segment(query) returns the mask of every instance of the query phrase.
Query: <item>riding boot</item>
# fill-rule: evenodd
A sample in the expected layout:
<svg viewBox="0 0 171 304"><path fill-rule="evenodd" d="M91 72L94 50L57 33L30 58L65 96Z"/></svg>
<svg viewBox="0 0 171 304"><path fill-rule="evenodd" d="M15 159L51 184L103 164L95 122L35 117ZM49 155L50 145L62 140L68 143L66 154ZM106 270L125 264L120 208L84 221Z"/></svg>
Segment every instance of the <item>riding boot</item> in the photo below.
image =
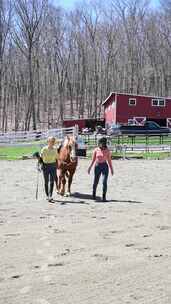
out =
<svg viewBox="0 0 171 304"><path fill-rule="evenodd" d="M96 192L97 191L93 190L93 195L92 193L93 200L96 200Z"/></svg>
<svg viewBox="0 0 171 304"><path fill-rule="evenodd" d="M54 183L50 183L50 190L49 197L52 198L53 191Z"/></svg>
<svg viewBox="0 0 171 304"><path fill-rule="evenodd" d="M106 194L104 192L102 196L102 201L104 202L108 201L106 199Z"/></svg>
<svg viewBox="0 0 171 304"><path fill-rule="evenodd" d="M49 194L48 191L48 184L45 183L45 190L46 196L47 198Z"/></svg>

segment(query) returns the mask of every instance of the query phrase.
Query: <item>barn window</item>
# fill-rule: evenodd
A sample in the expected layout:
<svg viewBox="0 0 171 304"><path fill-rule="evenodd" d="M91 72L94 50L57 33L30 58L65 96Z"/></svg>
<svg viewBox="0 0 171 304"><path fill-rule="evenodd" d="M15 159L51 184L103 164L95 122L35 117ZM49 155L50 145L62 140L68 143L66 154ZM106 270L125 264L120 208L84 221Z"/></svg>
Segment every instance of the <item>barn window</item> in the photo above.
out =
<svg viewBox="0 0 171 304"><path fill-rule="evenodd" d="M129 101L129 105L132 106L136 106L136 99L134 99L130 98Z"/></svg>
<svg viewBox="0 0 171 304"><path fill-rule="evenodd" d="M163 99L159 99L159 106L165 106L165 100Z"/></svg>
<svg viewBox="0 0 171 304"><path fill-rule="evenodd" d="M158 99L152 99L152 106L158 106Z"/></svg>
<svg viewBox="0 0 171 304"><path fill-rule="evenodd" d="M165 105L165 99L159 99L155 98L157 99L152 99L152 106L157 106L164 107Z"/></svg>

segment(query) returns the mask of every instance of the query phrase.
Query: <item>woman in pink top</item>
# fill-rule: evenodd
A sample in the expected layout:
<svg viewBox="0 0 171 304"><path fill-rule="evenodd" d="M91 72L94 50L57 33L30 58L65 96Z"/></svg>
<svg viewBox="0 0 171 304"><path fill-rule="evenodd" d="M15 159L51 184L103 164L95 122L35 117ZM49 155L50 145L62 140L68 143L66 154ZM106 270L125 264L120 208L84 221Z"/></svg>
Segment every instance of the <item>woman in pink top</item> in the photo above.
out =
<svg viewBox="0 0 171 304"><path fill-rule="evenodd" d="M95 173L94 177L93 188L93 199L96 199L96 191L99 181L101 175L102 173L103 179L103 191L102 200L105 201L106 201L107 186L107 182L109 171L109 167L112 175L113 175L113 169L111 157L111 153L108 148L107 145L107 139L104 137L100 139L98 143L98 147L94 149L93 154L92 161L88 169L88 174L90 174L91 169L94 163L95 163L95 169L94 173Z"/></svg>

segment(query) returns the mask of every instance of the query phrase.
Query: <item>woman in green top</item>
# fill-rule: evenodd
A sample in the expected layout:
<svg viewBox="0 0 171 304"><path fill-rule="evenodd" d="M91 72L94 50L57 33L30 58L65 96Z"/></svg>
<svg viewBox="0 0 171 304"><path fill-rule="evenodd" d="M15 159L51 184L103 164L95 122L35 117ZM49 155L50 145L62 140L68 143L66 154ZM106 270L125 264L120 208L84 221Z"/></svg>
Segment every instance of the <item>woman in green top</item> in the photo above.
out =
<svg viewBox="0 0 171 304"><path fill-rule="evenodd" d="M44 180L45 190L46 196L48 201L51 202L53 201L52 194L53 194L54 182L57 184L57 180L56 167L57 169L56 163L58 158L58 154L57 150L54 146L56 141L55 137L49 137L48 140L48 145L42 148L41 153L40 151L40 156L43 161L43 165L42 169L43 169ZM50 188L49 186L50 183Z"/></svg>

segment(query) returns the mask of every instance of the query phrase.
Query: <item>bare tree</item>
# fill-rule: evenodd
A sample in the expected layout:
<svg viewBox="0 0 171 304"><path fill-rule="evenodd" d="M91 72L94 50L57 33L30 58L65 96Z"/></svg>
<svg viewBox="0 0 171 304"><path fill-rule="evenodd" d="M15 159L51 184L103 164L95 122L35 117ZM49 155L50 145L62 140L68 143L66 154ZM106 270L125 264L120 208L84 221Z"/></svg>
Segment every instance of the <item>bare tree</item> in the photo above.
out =
<svg viewBox="0 0 171 304"><path fill-rule="evenodd" d="M33 129L36 130L36 112L35 108L34 87L34 77L33 72L34 74L33 63L33 54L35 45L38 41L40 36L44 20L44 16L46 11L46 0L16 0L15 2L16 20L15 33L13 37L15 42L17 46L26 58L28 63L29 81L29 90L28 103L25 120L25 129L29 129L30 125L31 117L33 122Z"/></svg>
<svg viewBox="0 0 171 304"><path fill-rule="evenodd" d="M6 106L6 102L5 98L3 99L2 93L3 85L2 83L4 75L4 55L7 42L8 35L10 30L11 22L11 18L12 10L11 1L6 1L0 0L0 116L2 124L1 125L2 130L4 130L5 126L5 120L7 119ZM1 111L2 109L2 113Z"/></svg>
<svg viewBox="0 0 171 304"><path fill-rule="evenodd" d="M142 0L109 0L106 5L100 1L90 1L79 5L71 12L67 12L63 9L49 4L44 0L0 0L0 126L2 130L13 129L47 128L61 123L68 116L77 118L86 117L98 117L101 113L101 103L111 91L132 92L141 94L167 95L171 94L171 75L170 71L171 61L171 34L170 23L171 19L170 0L162 1L160 10L150 9L148 1ZM14 3L14 12L12 15L12 3Z"/></svg>

